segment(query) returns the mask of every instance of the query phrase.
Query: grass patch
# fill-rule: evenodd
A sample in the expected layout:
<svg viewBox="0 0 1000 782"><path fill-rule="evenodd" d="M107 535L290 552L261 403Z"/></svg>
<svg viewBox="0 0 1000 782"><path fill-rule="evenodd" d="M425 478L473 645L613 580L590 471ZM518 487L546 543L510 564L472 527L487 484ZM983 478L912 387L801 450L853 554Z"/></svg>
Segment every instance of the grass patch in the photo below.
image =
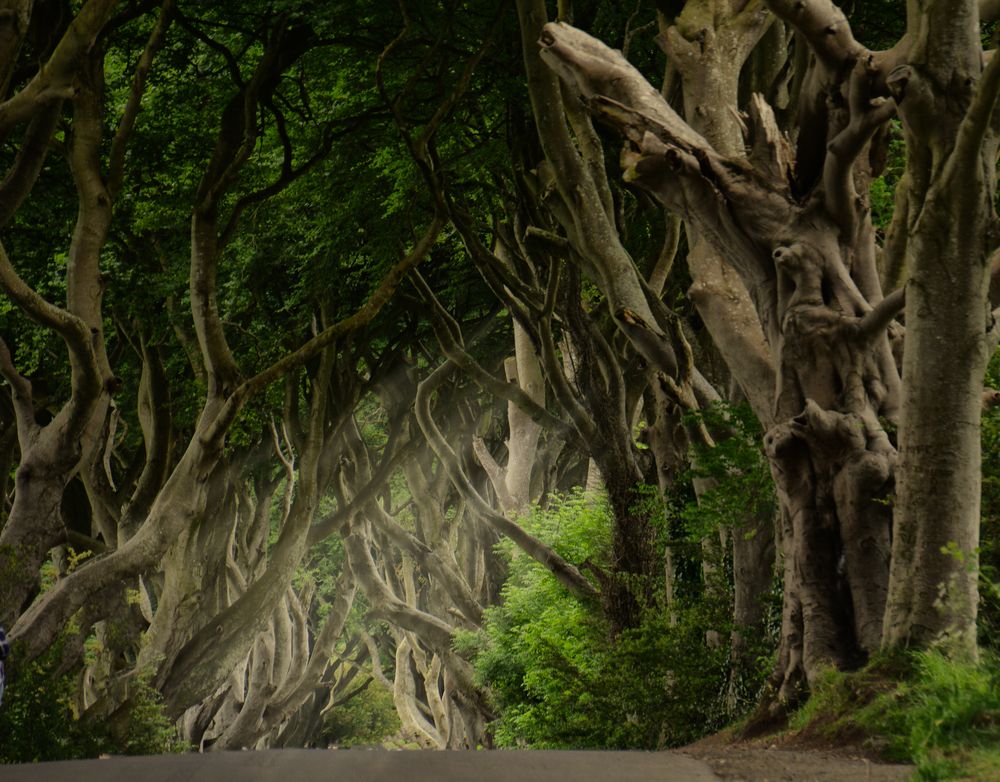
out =
<svg viewBox="0 0 1000 782"><path fill-rule="evenodd" d="M802 738L813 736L834 744L860 744L889 759L915 763L919 780L1000 780L1000 659L987 654L979 663L950 660L940 648L931 650L881 657L860 671L846 674L830 671L817 685L807 704L792 718L790 725Z"/></svg>

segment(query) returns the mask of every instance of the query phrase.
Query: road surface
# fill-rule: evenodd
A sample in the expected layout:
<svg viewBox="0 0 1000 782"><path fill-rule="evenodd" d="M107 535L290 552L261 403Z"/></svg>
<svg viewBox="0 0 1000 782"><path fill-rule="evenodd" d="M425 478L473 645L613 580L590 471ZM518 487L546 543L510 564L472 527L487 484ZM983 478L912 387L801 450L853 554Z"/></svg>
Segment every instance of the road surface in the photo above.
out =
<svg viewBox="0 0 1000 782"><path fill-rule="evenodd" d="M4 782L428 782L717 782L717 778L701 760L674 753L632 752L534 751L446 752L339 750L275 750L259 752L227 752L147 757L125 757L97 760L52 762L30 765L0 766L0 779Z"/></svg>

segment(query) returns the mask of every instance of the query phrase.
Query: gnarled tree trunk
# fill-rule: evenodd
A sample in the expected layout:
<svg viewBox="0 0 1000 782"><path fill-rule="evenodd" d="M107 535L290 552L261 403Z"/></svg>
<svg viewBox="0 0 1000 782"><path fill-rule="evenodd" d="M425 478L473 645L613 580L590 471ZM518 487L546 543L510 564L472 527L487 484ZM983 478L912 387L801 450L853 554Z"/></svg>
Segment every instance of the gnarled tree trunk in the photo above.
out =
<svg viewBox="0 0 1000 782"><path fill-rule="evenodd" d="M791 153L777 132L770 109L759 98L751 105L751 157L724 155L674 113L658 93L616 53L566 25L549 24L541 35L542 57L597 112L621 128L629 141L625 176L682 214L696 233L729 263L749 294L776 373L767 449L782 505L785 576L785 602L781 649L776 681L781 703L794 701L825 666L850 667L879 645L881 612L888 576L889 513L882 504L857 500L886 495L895 452L878 419L898 411L898 374L890 361L884 329L903 301L901 295L883 302L880 291L868 289L874 253L864 246L868 216L853 187L853 170L872 133L890 114L883 104L872 108L856 94L850 108L827 128L831 155L812 183L813 199L803 202L793 192ZM817 79L827 90L870 89L868 63L835 77L820 61ZM845 38L835 59L839 64L857 56L857 45ZM720 340L724 357L738 365L746 356L726 356L727 341ZM845 573L838 567L842 555L848 562Z"/></svg>

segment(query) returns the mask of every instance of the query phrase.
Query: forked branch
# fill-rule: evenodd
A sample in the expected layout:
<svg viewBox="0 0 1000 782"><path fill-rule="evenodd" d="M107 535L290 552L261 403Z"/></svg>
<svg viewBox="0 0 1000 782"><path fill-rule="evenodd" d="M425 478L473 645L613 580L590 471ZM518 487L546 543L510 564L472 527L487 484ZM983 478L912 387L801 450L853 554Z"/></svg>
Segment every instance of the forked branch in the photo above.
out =
<svg viewBox="0 0 1000 782"><path fill-rule="evenodd" d="M435 422L431 411L430 398L445 377L446 364L426 378L418 388L415 406L417 420L429 443L444 467L453 485L480 518L501 534L509 538L528 555L548 569L556 579L574 594L583 599L595 599L598 595L597 591L575 566L568 562L549 546L492 508L477 491L465 473L460 460Z"/></svg>

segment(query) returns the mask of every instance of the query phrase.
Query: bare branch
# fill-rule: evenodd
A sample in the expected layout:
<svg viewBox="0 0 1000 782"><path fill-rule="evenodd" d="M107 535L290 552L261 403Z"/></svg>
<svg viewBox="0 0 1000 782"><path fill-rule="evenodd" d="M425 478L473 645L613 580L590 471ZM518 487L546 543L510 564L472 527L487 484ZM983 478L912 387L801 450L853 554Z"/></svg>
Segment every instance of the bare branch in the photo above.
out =
<svg viewBox="0 0 1000 782"><path fill-rule="evenodd" d="M222 249L228 245L235 233L241 216L247 209L255 204L261 203L283 191L295 181L311 171L330 154L335 136L328 130L316 152L304 163L297 168L293 168L290 144L283 144L284 154L282 172L274 182L267 186L241 197L232 208L229 218L219 237L219 248Z"/></svg>
<svg viewBox="0 0 1000 782"><path fill-rule="evenodd" d="M242 85L223 111L219 133L211 158L199 184L196 211L206 213L216 208L221 198L229 189L254 150L260 129L257 116L259 106L270 99L277 87L283 74L307 51L314 45L315 39L309 27L281 24L261 55L250 81Z"/></svg>
<svg viewBox="0 0 1000 782"><path fill-rule="evenodd" d="M119 543L128 538L145 518L167 476L171 446L170 434L172 422L168 379L163 364L159 348L150 345L148 339L141 337L141 353L142 363L137 404L145 454L144 464L134 489L121 515L119 526Z"/></svg>
<svg viewBox="0 0 1000 782"><path fill-rule="evenodd" d="M506 484L506 470L500 466L487 447L482 437L474 436L472 440L473 450L479 462L485 471L492 487L497 496L501 509L507 512L514 508L514 503Z"/></svg>
<svg viewBox="0 0 1000 782"><path fill-rule="evenodd" d="M858 56L864 48L855 40L846 17L839 7L830 0L767 0L767 5L776 16L792 25L807 41L819 60L828 68L837 69L847 61Z"/></svg>
<svg viewBox="0 0 1000 782"><path fill-rule="evenodd" d="M33 0L3 0L0 4L0 99L8 94L10 83L16 67L19 53L25 38L29 31Z"/></svg>
<svg viewBox="0 0 1000 782"><path fill-rule="evenodd" d="M869 343L882 334L892 321L904 309L906 297L906 287L901 287L894 291L884 298L869 312L862 317L858 325L858 337Z"/></svg>
<svg viewBox="0 0 1000 782"><path fill-rule="evenodd" d="M551 414L535 401L516 384L500 380L489 373L464 349L458 325L440 303L423 277L416 270L410 275L422 296L431 306L435 332L444 355L473 379L482 389L514 404L528 415L532 421L554 431L571 443L581 445L578 435L568 424Z"/></svg>
<svg viewBox="0 0 1000 782"><path fill-rule="evenodd" d="M558 76L588 101L600 96L609 97L651 118L666 129L679 143L689 147L709 147L708 142L691 128L666 102L661 94L619 53L582 31L562 23L550 23L545 25L540 41L542 59Z"/></svg>
<svg viewBox="0 0 1000 782"><path fill-rule="evenodd" d="M497 4L497 9L491 27L479 48L467 61L453 89L437 108L434 114L424 127L420 135L413 143L413 148L418 158L422 158L430 141L438 130L441 124L449 115L468 88L475 69L493 44L501 23L506 14L508 0L503 0Z"/></svg>
<svg viewBox="0 0 1000 782"><path fill-rule="evenodd" d="M388 272L366 302L358 311L328 327L297 349L239 385L229 397L209 431L207 438L211 440L224 435L247 399L294 369L300 366L336 340L361 328L371 322L393 295L404 277L429 253L444 225L444 218L436 216L414 248Z"/></svg>
<svg viewBox="0 0 1000 782"><path fill-rule="evenodd" d="M279 724L301 707L329 665L336 643L343 632L356 593L356 582L350 568L345 566L334 588L335 596L321 631L317 636L305 667L276 693L265 711L265 724Z"/></svg>
<svg viewBox="0 0 1000 782"><path fill-rule="evenodd" d="M853 240L858 227L858 197L854 187L854 163L878 128L895 114L895 102L890 98L872 96L872 84L879 71L870 56L858 61L851 73L848 90L848 101L850 109L850 118L848 123L828 145L823 170L823 192L825 208L837 223L848 240Z"/></svg>
<svg viewBox="0 0 1000 782"><path fill-rule="evenodd" d="M178 11L177 16L178 24L195 38L221 55L226 63L231 78L234 84L241 88L245 85L236 56L223 44L215 40L197 28L188 17Z"/></svg>
<svg viewBox="0 0 1000 782"><path fill-rule="evenodd" d="M557 580L578 597L585 599L597 599L597 591L575 566L568 562L541 540L531 535L518 525L497 512L482 498L465 473L460 460L434 421L430 406L430 396L444 380L446 365L429 376L419 385L415 405L415 412L421 428L446 471L453 485L471 506L475 513L498 532L509 538L526 553L553 573Z"/></svg>
<svg viewBox="0 0 1000 782"><path fill-rule="evenodd" d="M31 318L40 324L53 330L61 336L76 359L80 371L73 374L73 396L81 405L86 406L86 400L96 397L102 389L102 378L97 363L91 338L91 331L81 319L47 301L31 288L17 275L1 242L0 245L0 288Z"/></svg>
<svg viewBox="0 0 1000 782"><path fill-rule="evenodd" d="M33 117L26 131L24 139L20 145L13 165L0 186L0 227L6 226L33 187L42 169L51 145L51 140L60 118L63 102L57 101L48 105Z"/></svg>
<svg viewBox="0 0 1000 782"><path fill-rule="evenodd" d="M963 179L978 172L980 155L984 139L988 130L1000 90L1000 57L992 56L980 77L970 106L959 127L954 148L946 164L952 177Z"/></svg>
<svg viewBox="0 0 1000 782"><path fill-rule="evenodd" d="M593 123L578 95L570 95L563 101L566 111L566 115L580 151L580 153L604 210L605 216L609 224L615 224L614 203L607 175L603 145L594 128ZM567 92L567 85L562 83L562 90Z"/></svg>
<svg viewBox="0 0 1000 782"><path fill-rule="evenodd" d="M463 620L478 626L482 620L482 608L474 597L467 583L455 567L451 567L436 551L401 526L374 498L370 497L365 505L364 517L402 551L408 554L426 570L446 591L457 607ZM358 466L362 478L368 479L370 475L370 461L367 448L355 424L345 430L345 440L354 462Z"/></svg>
<svg viewBox="0 0 1000 782"><path fill-rule="evenodd" d="M5 341L0 336L0 374L11 386L12 392L11 396L17 420L18 437L21 442L27 443L38 428L35 418L31 383L16 370L8 347Z"/></svg>
<svg viewBox="0 0 1000 782"><path fill-rule="evenodd" d="M518 9L526 72L533 112L545 155L566 181L585 181L586 174L567 127L559 83L555 73L544 66L536 53L537 39L546 25L547 16L544 2L540 0L518 0Z"/></svg>
<svg viewBox="0 0 1000 782"><path fill-rule="evenodd" d="M401 601L385 583L379 574L372 556L369 540L357 526L344 540L344 546L352 569L372 602L374 611L378 615L386 618L398 626L413 631L434 648L441 650L451 650L454 628L433 615L412 607Z"/></svg>
<svg viewBox="0 0 1000 782"><path fill-rule="evenodd" d="M384 458L374 474L364 487L357 491L353 498L335 511L312 525L308 539L310 546L336 532L345 531L351 518L383 490L389 478L404 461L411 456L418 445L415 440L408 440L392 452L391 456Z"/></svg>
<svg viewBox="0 0 1000 782"><path fill-rule="evenodd" d="M597 430L592 417L580 403L567 378L558 357L552 330L552 314L558 289L560 273L559 264L554 262L550 267L546 293L546 302L542 316L538 319L539 353L541 362L546 378L551 386L560 405L566 410L581 438L586 442L591 441L596 434Z"/></svg>

